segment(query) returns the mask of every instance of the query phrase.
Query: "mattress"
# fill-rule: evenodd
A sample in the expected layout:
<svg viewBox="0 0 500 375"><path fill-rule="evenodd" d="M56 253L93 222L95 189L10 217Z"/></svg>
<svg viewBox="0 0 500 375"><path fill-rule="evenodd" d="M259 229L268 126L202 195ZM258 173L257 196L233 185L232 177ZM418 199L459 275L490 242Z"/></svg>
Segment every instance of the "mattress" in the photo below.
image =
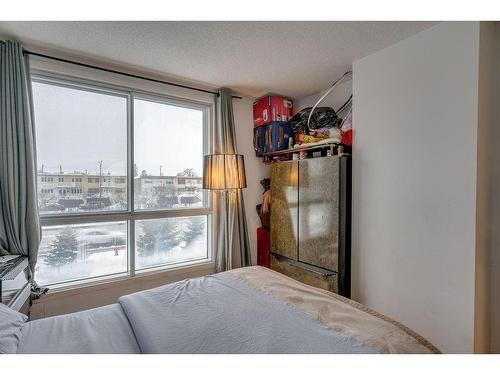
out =
<svg viewBox="0 0 500 375"><path fill-rule="evenodd" d="M333 293L311 287L263 267L247 267L199 278L190 279L121 297L118 303L90 310L28 322L10 314L13 324L9 337L9 348L16 347L12 343L17 339L17 353L364 353L439 353L438 349L422 337L403 325L357 303Z"/></svg>

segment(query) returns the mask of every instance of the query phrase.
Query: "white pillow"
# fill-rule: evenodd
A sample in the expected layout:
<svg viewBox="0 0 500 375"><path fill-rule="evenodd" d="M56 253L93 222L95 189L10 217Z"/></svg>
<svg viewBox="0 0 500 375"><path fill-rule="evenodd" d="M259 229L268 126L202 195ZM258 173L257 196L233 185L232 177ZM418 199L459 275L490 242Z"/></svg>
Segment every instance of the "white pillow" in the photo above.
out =
<svg viewBox="0 0 500 375"><path fill-rule="evenodd" d="M0 354L14 354L17 352L18 344L21 334L21 328L28 318L23 314L13 310L3 304L0 303Z"/></svg>

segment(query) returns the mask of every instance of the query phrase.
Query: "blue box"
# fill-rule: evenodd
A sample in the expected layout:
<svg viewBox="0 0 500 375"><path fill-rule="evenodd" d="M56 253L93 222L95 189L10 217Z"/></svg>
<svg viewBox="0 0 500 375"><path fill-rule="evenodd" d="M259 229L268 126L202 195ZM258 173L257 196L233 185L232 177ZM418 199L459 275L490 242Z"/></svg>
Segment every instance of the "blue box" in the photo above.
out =
<svg viewBox="0 0 500 375"><path fill-rule="evenodd" d="M264 155L265 149L265 139L266 127L265 125L263 126L256 127L252 130L254 131L253 139L255 154L257 157L261 157Z"/></svg>
<svg viewBox="0 0 500 375"><path fill-rule="evenodd" d="M293 131L289 123L280 121L276 121L274 122L270 122L265 125L265 143L264 152L272 152L277 151L284 150L288 149L289 145L289 138L293 136Z"/></svg>

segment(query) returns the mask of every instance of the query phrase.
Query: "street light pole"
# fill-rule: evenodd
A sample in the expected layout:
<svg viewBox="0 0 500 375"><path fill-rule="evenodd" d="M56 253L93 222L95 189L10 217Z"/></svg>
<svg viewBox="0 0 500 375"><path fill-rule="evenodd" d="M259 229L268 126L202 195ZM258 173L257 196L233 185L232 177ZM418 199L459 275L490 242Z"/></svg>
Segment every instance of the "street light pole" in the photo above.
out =
<svg viewBox="0 0 500 375"><path fill-rule="evenodd" d="M102 168L103 160L99 160L98 162L99 166L99 205L101 208L102 204L102 199L101 201L102 195Z"/></svg>

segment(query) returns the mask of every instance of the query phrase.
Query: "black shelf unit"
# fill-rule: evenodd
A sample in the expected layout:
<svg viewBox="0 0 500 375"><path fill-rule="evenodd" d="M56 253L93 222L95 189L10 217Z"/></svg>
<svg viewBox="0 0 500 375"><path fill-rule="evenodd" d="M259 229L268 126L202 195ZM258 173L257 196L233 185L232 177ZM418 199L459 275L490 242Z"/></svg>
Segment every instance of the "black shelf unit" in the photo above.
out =
<svg viewBox="0 0 500 375"><path fill-rule="evenodd" d="M312 158L314 153L319 152L321 156L327 156L327 152L330 151L332 155L339 155L339 147L342 147L342 153L347 154L351 154L352 148L351 146L342 144L337 142L330 142L332 143L314 144L314 143L307 147L295 148L283 150L272 152L264 153L263 158L263 162L267 164L275 161L290 160L293 158L293 154L299 154L305 151L307 155L307 158Z"/></svg>

